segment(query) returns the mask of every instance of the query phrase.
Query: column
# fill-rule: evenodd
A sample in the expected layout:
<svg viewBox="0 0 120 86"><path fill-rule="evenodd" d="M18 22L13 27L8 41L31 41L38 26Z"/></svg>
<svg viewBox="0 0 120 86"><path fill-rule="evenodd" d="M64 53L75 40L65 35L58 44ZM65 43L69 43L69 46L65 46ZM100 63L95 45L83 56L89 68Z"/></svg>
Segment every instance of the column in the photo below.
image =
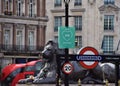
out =
<svg viewBox="0 0 120 86"><path fill-rule="evenodd" d="M37 0L37 15L39 18L40 14L40 9L39 11L40 7L40 0Z"/></svg>
<svg viewBox="0 0 120 86"><path fill-rule="evenodd" d="M0 0L0 13L1 15L2 6L1 2L3 1Z"/></svg>
<svg viewBox="0 0 120 86"><path fill-rule="evenodd" d="M3 25L4 24L0 23L0 51L2 50L3 38L2 34L3 32ZM0 62L0 66L3 66L3 59L4 53L0 52ZM0 69L0 71L1 71L1 70Z"/></svg>
<svg viewBox="0 0 120 86"><path fill-rule="evenodd" d="M38 43L36 45L38 46L38 50L39 49L41 45L40 44L40 37L39 39L40 35L40 29L39 28L40 26L38 24L37 29L37 33L36 31L37 37L36 43Z"/></svg>
<svg viewBox="0 0 120 86"><path fill-rule="evenodd" d="M16 15L16 7L17 9L16 4L16 0L13 0L13 15Z"/></svg>
<svg viewBox="0 0 120 86"><path fill-rule="evenodd" d="M1 14L3 14L3 10L4 6L3 3L4 5L3 0L0 1L1 3L0 7L1 5Z"/></svg>
<svg viewBox="0 0 120 86"><path fill-rule="evenodd" d="M42 17L45 16L45 0L37 0L37 7L38 11L37 9L37 15L38 17Z"/></svg>
<svg viewBox="0 0 120 86"><path fill-rule="evenodd" d="M40 29L40 38L41 46L44 46L45 44L45 31L44 26L41 26Z"/></svg>
<svg viewBox="0 0 120 86"><path fill-rule="evenodd" d="M3 29L4 23L1 23L0 32L0 44L3 44Z"/></svg>
<svg viewBox="0 0 120 86"><path fill-rule="evenodd" d="M37 44L40 48L42 45L42 48L45 44L45 31L44 26L40 26L40 24L37 29Z"/></svg>
<svg viewBox="0 0 120 86"><path fill-rule="evenodd" d="M2 24L0 24L0 47L2 43Z"/></svg>
<svg viewBox="0 0 120 86"><path fill-rule="evenodd" d="M13 47L15 50L16 40L16 24L13 24Z"/></svg>
<svg viewBox="0 0 120 86"><path fill-rule="evenodd" d="M25 16L28 16L28 0L25 0Z"/></svg>
<svg viewBox="0 0 120 86"><path fill-rule="evenodd" d="M27 50L28 42L28 29L29 25L26 24L25 27L25 50Z"/></svg>
<svg viewBox="0 0 120 86"><path fill-rule="evenodd" d="M46 5L45 7L46 3L45 5L46 0L42 0L42 6L41 11L42 9L41 13L43 14L40 15L45 16L46 8L45 9Z"/></svg>

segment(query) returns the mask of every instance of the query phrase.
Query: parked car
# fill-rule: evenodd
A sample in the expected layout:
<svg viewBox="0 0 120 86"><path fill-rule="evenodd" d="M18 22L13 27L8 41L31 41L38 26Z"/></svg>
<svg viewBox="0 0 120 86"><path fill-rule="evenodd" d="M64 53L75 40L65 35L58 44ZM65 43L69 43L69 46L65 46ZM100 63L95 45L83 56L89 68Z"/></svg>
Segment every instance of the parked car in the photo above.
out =
<svg viewBox="0 0 120 86"><path fill-rule="evenodd" d="M36 76L44 65L44 62L41 60L37 60L35 61L28 62L25 64L12 64L7 66L2 69L2 75L1 80L2 84L1 82L2 86L16 86L16 85L20 79L22 79L30 77L32 74L32 76Z"/></svg>

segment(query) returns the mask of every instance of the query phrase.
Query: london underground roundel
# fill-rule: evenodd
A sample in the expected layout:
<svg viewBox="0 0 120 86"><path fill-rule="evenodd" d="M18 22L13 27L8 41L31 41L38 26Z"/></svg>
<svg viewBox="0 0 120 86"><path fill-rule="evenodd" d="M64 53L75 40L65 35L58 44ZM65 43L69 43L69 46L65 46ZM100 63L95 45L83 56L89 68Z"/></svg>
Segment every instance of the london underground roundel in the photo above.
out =
<svg viewBox="0 0 120 86"><path fill-rule="evenodd" d="M98 51L94 48L92 47L87 46L89 47L85 47L78 51L78 54L83 55L98 55ZM95 68L98 64L98 61L81 61L79 62L81 66L87 69L91 69Z"/></svg>

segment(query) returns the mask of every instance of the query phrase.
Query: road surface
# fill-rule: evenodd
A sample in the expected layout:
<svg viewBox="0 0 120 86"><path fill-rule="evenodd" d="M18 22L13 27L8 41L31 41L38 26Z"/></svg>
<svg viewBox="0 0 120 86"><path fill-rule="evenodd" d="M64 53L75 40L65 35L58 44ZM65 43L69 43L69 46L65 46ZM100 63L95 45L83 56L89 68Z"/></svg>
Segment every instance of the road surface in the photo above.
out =
<svg viewBox="0 0 120 86"><path fill-rule="evenodd" d="M18 84L15 86L57 86L54 84ZM83 84L80 86L105 86L107 85L102 85L98 84L100 85L90 84ZM78 84L71 84L68 86L78 86ZM109 82L108 86L115 86L115 84L110 84ZM63 86L64 86L64 84L60 85Z"/></svg>

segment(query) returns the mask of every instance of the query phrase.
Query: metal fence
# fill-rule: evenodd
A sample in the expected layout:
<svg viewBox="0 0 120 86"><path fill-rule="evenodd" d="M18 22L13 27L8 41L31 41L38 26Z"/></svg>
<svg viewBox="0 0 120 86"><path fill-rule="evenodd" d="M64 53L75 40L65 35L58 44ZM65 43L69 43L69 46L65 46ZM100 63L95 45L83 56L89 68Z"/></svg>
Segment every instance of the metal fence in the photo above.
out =
<svg viewBox="0 0 120 86"><path fill-rule="evenodd" d="M0 51L6 51L6 52L10 51L8 52L13 51L19 52L24 51L34 51L34 52L38 51L42 51L44 47L45 46L35 46L21 45L9 45L1 44L0 47Z"/></svg>

